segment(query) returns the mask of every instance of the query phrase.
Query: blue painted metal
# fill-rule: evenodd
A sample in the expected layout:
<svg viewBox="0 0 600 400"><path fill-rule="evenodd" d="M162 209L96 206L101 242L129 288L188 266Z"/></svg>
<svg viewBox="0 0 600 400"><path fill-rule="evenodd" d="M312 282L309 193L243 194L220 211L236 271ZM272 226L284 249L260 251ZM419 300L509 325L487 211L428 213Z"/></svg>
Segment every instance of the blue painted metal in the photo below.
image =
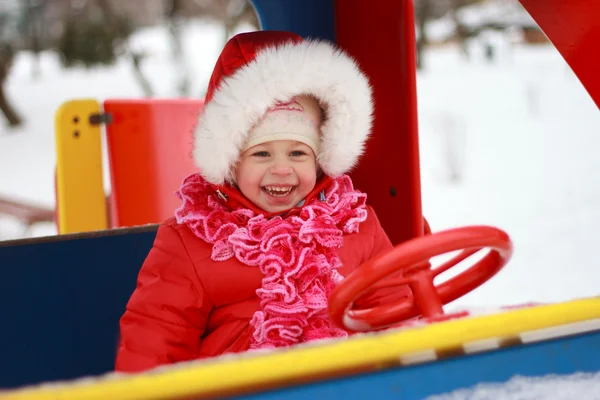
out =
<svg viewBox="0 0 600 400"><path fill-rule="evenodd" d="M262 30L281 30L294 32L304 37L320 38L335 41L334 0L251 0L254 6L260 21Z"/></svg>
<svg viewBox="0 0 600 400"><path fill-rule="evenodd" d="M236 397L236 399L253 400L283 399L288 400L313 399L401 399L405 400L425 398L432 395L446 393L459 389L472 387L483 382L505 382L515 375L530 376L542 376L548 374L571 374L575 372L591 372L600 371L600 331L583 335L509 348L491 352L461 357L408 367L388 369L377 372L266 392Z"/></svg>
<svg viewBox="0 0 600 400"><path fill-rule="evenodd" d="M0 243L0 314L1 318L0 339L0 388L8 388L47 381L68 379L103 373L113 370L118 338L118 322L135 287L138 272L154 240L156 227L146 227L127 230L108 231L98 234L59 236L43 242L32 239L9 243Z"/></svg>

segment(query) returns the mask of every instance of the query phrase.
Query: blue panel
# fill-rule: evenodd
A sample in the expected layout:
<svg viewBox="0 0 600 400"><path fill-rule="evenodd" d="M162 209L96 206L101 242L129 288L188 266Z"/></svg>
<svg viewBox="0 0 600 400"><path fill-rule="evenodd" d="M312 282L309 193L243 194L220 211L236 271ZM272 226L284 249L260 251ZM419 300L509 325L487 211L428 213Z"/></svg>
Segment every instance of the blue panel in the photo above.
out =
<svg viewBox="0 0 600 400"><path fill-rule="evenodd" d="M559 374L571 374L578 371L585 372L600 371L600 331L567 339L551 341L530 345L508 348L503 350L462 357L405 368L397 368L341 379L252 395L235 397L239 399L279 399L291 400L310 399L403 399L422 399L428 396L445 393L458 389L471 387L482 382L505 382L517 374L525 376L540 376L552 373Z"/></svg>
<svg viewBox="0 0 600 400"><path fill-rule="evenodd" d="M321 38L335 42L334 0L251 0L254 6L260 21L262 30L281 30L294 32L304 37Z"/></svg>
<svg viewBox="0 0 600 400"><path fill-rule="evenodd" d="M90 374L98 374L113 370L118 338L118 322L134 289L139 269L152 245L156 232L156 227L145 227L139 229L110 231L100 234L79 235L66 239L60 236L44 241L27 240L10 246L0 242L0 315L2 319L0 334L0 388L14 387L43 381L68 379Z"/></svg>

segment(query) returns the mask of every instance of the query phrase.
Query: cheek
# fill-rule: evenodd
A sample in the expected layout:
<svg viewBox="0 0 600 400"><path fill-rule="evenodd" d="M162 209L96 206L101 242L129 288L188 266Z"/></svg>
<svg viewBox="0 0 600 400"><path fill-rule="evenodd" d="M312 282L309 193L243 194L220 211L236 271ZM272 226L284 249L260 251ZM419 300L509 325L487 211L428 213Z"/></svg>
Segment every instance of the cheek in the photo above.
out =
<svg viewBox="0 0 600 400"><path fill-rule="evenodd" d="M310 191L316 185L317 172L316 167L313 163L307 165L299 171L299 178L302 185L309 188Z"/></svg>
<svg viewBox="0 0 600 400"><path fill-rule="evenodd" d="M261 178L262 178L259 170L256 166L248 164L240 164L236 172L237 184L240 189L242 193L246 194L251 191L256 189L259 185Z"/></svg>

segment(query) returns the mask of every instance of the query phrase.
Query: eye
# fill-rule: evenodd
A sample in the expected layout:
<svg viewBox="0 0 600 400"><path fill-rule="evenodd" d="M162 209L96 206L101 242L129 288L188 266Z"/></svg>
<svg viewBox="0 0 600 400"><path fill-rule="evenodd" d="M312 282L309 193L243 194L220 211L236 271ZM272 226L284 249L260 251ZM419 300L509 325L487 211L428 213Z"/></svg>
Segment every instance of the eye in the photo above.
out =
<svg viewBox="0 0 600 400"><path fill-rule="evenodd" d="M257 152L252 154L252 156L261 157L268 157L269 155L269 153L265 151L259 151Z"/></svg>
<svg viewBox="0 0 600 400"><path fill-rule="evenodd" d="M301 156L306 155L305 151L297 150L296 151L292 151L290 154L290 156L294 157L298 157Z"/></svg>

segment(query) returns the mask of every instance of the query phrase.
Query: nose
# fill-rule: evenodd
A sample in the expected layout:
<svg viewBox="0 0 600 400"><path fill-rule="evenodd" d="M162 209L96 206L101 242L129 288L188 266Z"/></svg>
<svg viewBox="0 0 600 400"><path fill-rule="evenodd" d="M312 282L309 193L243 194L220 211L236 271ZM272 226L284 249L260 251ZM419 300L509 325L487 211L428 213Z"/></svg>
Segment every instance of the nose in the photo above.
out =
<svg viewBox="0 0 600 400"><path fill-rule="evenodd" d="M289 161L284 158L278 158L274 160L270 168L270 172L274 175L279 175L283 176L291 174L293 170L291 165L290 165Z"/></svg>

